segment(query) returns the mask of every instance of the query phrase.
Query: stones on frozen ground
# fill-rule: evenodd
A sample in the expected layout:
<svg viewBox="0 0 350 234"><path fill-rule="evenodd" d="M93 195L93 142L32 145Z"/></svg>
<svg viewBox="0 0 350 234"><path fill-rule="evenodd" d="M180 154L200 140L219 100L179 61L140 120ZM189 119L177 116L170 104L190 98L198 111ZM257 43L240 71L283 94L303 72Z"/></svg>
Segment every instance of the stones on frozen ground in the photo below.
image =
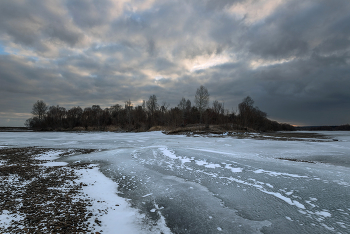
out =
<svg viewBox="0 0 350 234"><path fill-rule="evenodd" d="M0 233L4 232L9 233L19 233L26 229L28 233L63 233L90 232L91 227L87 222L90 217L87 213L87 207L91 205L91 200L85 197L82 199L77 196L81 191L82 187L87 185L83 183L74 183L78 177L75 173L74 169L88 169L90 164L75 164L71 166L44 167L40 166L41 161L35 159L36 155L42 154L53 149L30 147L26 148L4 148L0 149L0 158L4 164L0 166L0 214L7 210L9 215L16 215L22 219L11 220L7 228L0 226ZM75 153L83 154L95 151L91 150L78 149L65 152L63 155Z"/></svg>

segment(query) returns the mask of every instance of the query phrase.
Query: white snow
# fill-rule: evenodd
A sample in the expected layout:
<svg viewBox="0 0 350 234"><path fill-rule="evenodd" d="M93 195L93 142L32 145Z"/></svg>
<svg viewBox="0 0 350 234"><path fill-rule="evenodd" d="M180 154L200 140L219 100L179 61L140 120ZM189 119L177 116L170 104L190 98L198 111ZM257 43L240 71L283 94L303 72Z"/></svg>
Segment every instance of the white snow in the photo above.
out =
<svg viewBox="0 0 350 234"><path fill-rule="evenodd" d="M207 165L208 163L204 160L195 160L195 163L200 166Z"/></svg>
<svg viewBox="0 0 350 234"><path fill-rule="evenodd" d="M17 213L15 215L7 210L2 210L2 215L0 212L0 227L3 227L4 229L8 228L12 220L13 221L19 221L24 219L26 217Z"/></svg>
<svg viewBox="0 0 350 234"><path fill-rule="evenodd" d="M50 151L43 154L38 155L36 158L38 160L54 160L58 158L59 158L60 153L61 154L65 152L64 151L58 150L53 150L55 151Z"/></svg>
<svg viewBox="0 0 350 234"><path fill-rule="evenodd" d="M286 173L277 172L273 171L268 171L261 169L257 169L259 170L255 170L254 173L261 174L259 173L264 173L269 175L272 176L287 176L297 178L307 178L307 176L302 176L294 174Z"/></svg>
<svg viewBox="0 0 350 234"><path fill-rule="evenodd" d="M88 207L90 212L93 212L93 219L97 216L101 223L101 227L96 227L96 232L101 230L105 233L150 233L147 231L142 231L142 221L143 216L139 214L137 209L131 208L127 201L117 195L117 184L110 179L106 177L101 173L96 165L93 169L82 169L77 171L77 175L82 174L80 179L76 182L81 182L86 184L89 186L83 186L83 191L88 197L94 201L92 206ZM162 223L157 226L158 232L162 231L165 233L170 233L169 229ZM97 211L99 210L105 211L102 215ZM104 201L102 202L96 202L98 201Z"/></svg>
<svg viewBox="0 0 350 234"><path fill-rule="evenodd" d="M217 168L221 168L221 165L212 163L205 165L206 168L213 168L213 169Z"/></svg>
<svg viewBox="0 0 350 234"><path fill-rule="evenodd" d="M324 210L320 211L316 211L315 214L320 216L327 217L331 217L332 215L328 212L330 211Z"/></svg>
<svg viewBox="0 0 350 234"><path fill-rule="evenodd" d="M243 168L238 168L240 167L235 168L230 166L232 164L226 164L225 167L226 169L230 169L233 173L238 173L243 171Z"/></svg>
<svg viewBox="0 0 350 234"><path fill-rule="evenodd" d="M178 157L171 151L166 148L159 148L159 149L163 154L163 155L173 159L177 159Z"/></svg>
<svg viewBox="0 0 350 234"><path fill-rule="evenodd" d="M52 167L57 166L65 166L69 163L63 162L46 162L48 163L39 164L42 166Z"/></svg>
<svg viewBox="0 0 350 234"><path fill-rule="evenodd" d="M270 194L284 201L290 205L293 205L301 209L305 209L305 206L299 202L294 200L294 201L289 198L286 197L279 193L266 191L267 190L260 190L265 193Z"/></svg>

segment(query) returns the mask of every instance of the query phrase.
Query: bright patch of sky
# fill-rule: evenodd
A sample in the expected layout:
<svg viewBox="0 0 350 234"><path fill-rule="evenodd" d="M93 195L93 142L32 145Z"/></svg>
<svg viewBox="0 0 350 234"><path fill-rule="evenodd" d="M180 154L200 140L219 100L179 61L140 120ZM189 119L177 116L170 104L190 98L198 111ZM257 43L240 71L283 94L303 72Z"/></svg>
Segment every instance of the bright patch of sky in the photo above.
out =
<svg viewBox="0 0 350 234"><path fill-rule="evenodd" d="M295 59L295 57L292 57L292 58L276 60L266 60L262 59L256 60L251 61L250 66L252 69L256 69L260 67L270 66L275 65L286 63L287 63Z"/></svg>
<svg viewBox="0 0 350 234"><path fill-rule="evenodd" d="M5 50L5 48L0 42L0 54L8 54Z"/></svg>
<svg viewBox="0 0 350 234"><path fill-rule="evenodd" d="M190 71L193 72L200 70L204 70L209 68L212 67L226 63L230 61L230 59L228 56L222 55L215 55L217 56L213 56L207 59L204 58L199 60L194 63Z"/></svg>

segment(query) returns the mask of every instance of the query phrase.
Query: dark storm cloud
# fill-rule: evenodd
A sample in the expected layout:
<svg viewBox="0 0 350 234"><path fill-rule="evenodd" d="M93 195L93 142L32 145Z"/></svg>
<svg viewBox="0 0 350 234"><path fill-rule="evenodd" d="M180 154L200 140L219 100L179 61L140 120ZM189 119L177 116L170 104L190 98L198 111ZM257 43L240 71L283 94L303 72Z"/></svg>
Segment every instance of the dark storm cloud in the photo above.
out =
<svg viewBox="0 0 350 234"><path fill-rule="evenodd" d="M262 57L268 56L278 58L293 56L301 56L310 54L312 52L332 52L336 50L349 48L350 18L348 13L350 9L349 3L345 1L337 1L333 2L325 1L291 1L286 4L279 7L275 12L262 22L250 28L245 38L248 42L250 51Z"/></svg>
<svg viewBox="0 0 350 234"><path fill-rule="evenodd" d="M81 33L74 30L68 22L68 19L64 18L58 13L54 9L50 9L49 5L49 1L45 3L41 1L30 1L26 2L20 1L2 1L0 4L0 31L7 33L14 41L27 46L32 46L40 50L45 46L41 44L43 40L50 41L53 43L66 43L71 46L76 45L83 36Z"/></svg>
<svg viewBox="0 0 350 234"><path fill-rule="evenodd" d="M251 96L259 107L273 119L300 124L345 124L350 116L349 104L350 70L350 4L347 0L323 1L281 1L267 0L263 2L253 0L157 1L69 0L0 1L0 43L6 52L0 55L1 113L12 113L17 122L19 114L25 118L35 100L42 99L52 106L57 104L67 107L78 105L85 107L98 104L104 107L129 100L137 104L155 93L160 103L164 100L175 107L183 96L193 101L195 91L202 84L207 87L211 95L211 102L215 100L224 101L227 109L235 111L238 103L247 95ZM0 125L7 124L9 114L1 114Z"/></svg>

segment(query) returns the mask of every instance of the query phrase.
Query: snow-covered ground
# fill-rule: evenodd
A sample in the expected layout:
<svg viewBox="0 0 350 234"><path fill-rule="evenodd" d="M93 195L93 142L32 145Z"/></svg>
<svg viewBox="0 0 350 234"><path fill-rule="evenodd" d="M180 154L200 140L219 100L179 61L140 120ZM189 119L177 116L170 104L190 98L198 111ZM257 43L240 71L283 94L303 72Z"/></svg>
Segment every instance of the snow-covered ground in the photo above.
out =
<svg viewBox="0 0 350 234"><path fill-rule="evenodd" d="M65 162L90 162L99 165L101 172L109 178L100 175L98 170L81 171L83 183L93 183L95 186L87 186L96 197L100 196L106 203L100 204L101 208L113 207L105 218L101 218L104 233L123 233L122 227L130 233L155 232L196 233L350 233L350 132L321 132L339 141L288 141L241 139L230 137L193 137L165 135L159 132L141 133L81 133L1 132L0 137L0 147L13 147L36 146L55 148L84 148L101 149L92 154L69 156L59 159ZM121 207L115 207L117 202Z"/></svg>

